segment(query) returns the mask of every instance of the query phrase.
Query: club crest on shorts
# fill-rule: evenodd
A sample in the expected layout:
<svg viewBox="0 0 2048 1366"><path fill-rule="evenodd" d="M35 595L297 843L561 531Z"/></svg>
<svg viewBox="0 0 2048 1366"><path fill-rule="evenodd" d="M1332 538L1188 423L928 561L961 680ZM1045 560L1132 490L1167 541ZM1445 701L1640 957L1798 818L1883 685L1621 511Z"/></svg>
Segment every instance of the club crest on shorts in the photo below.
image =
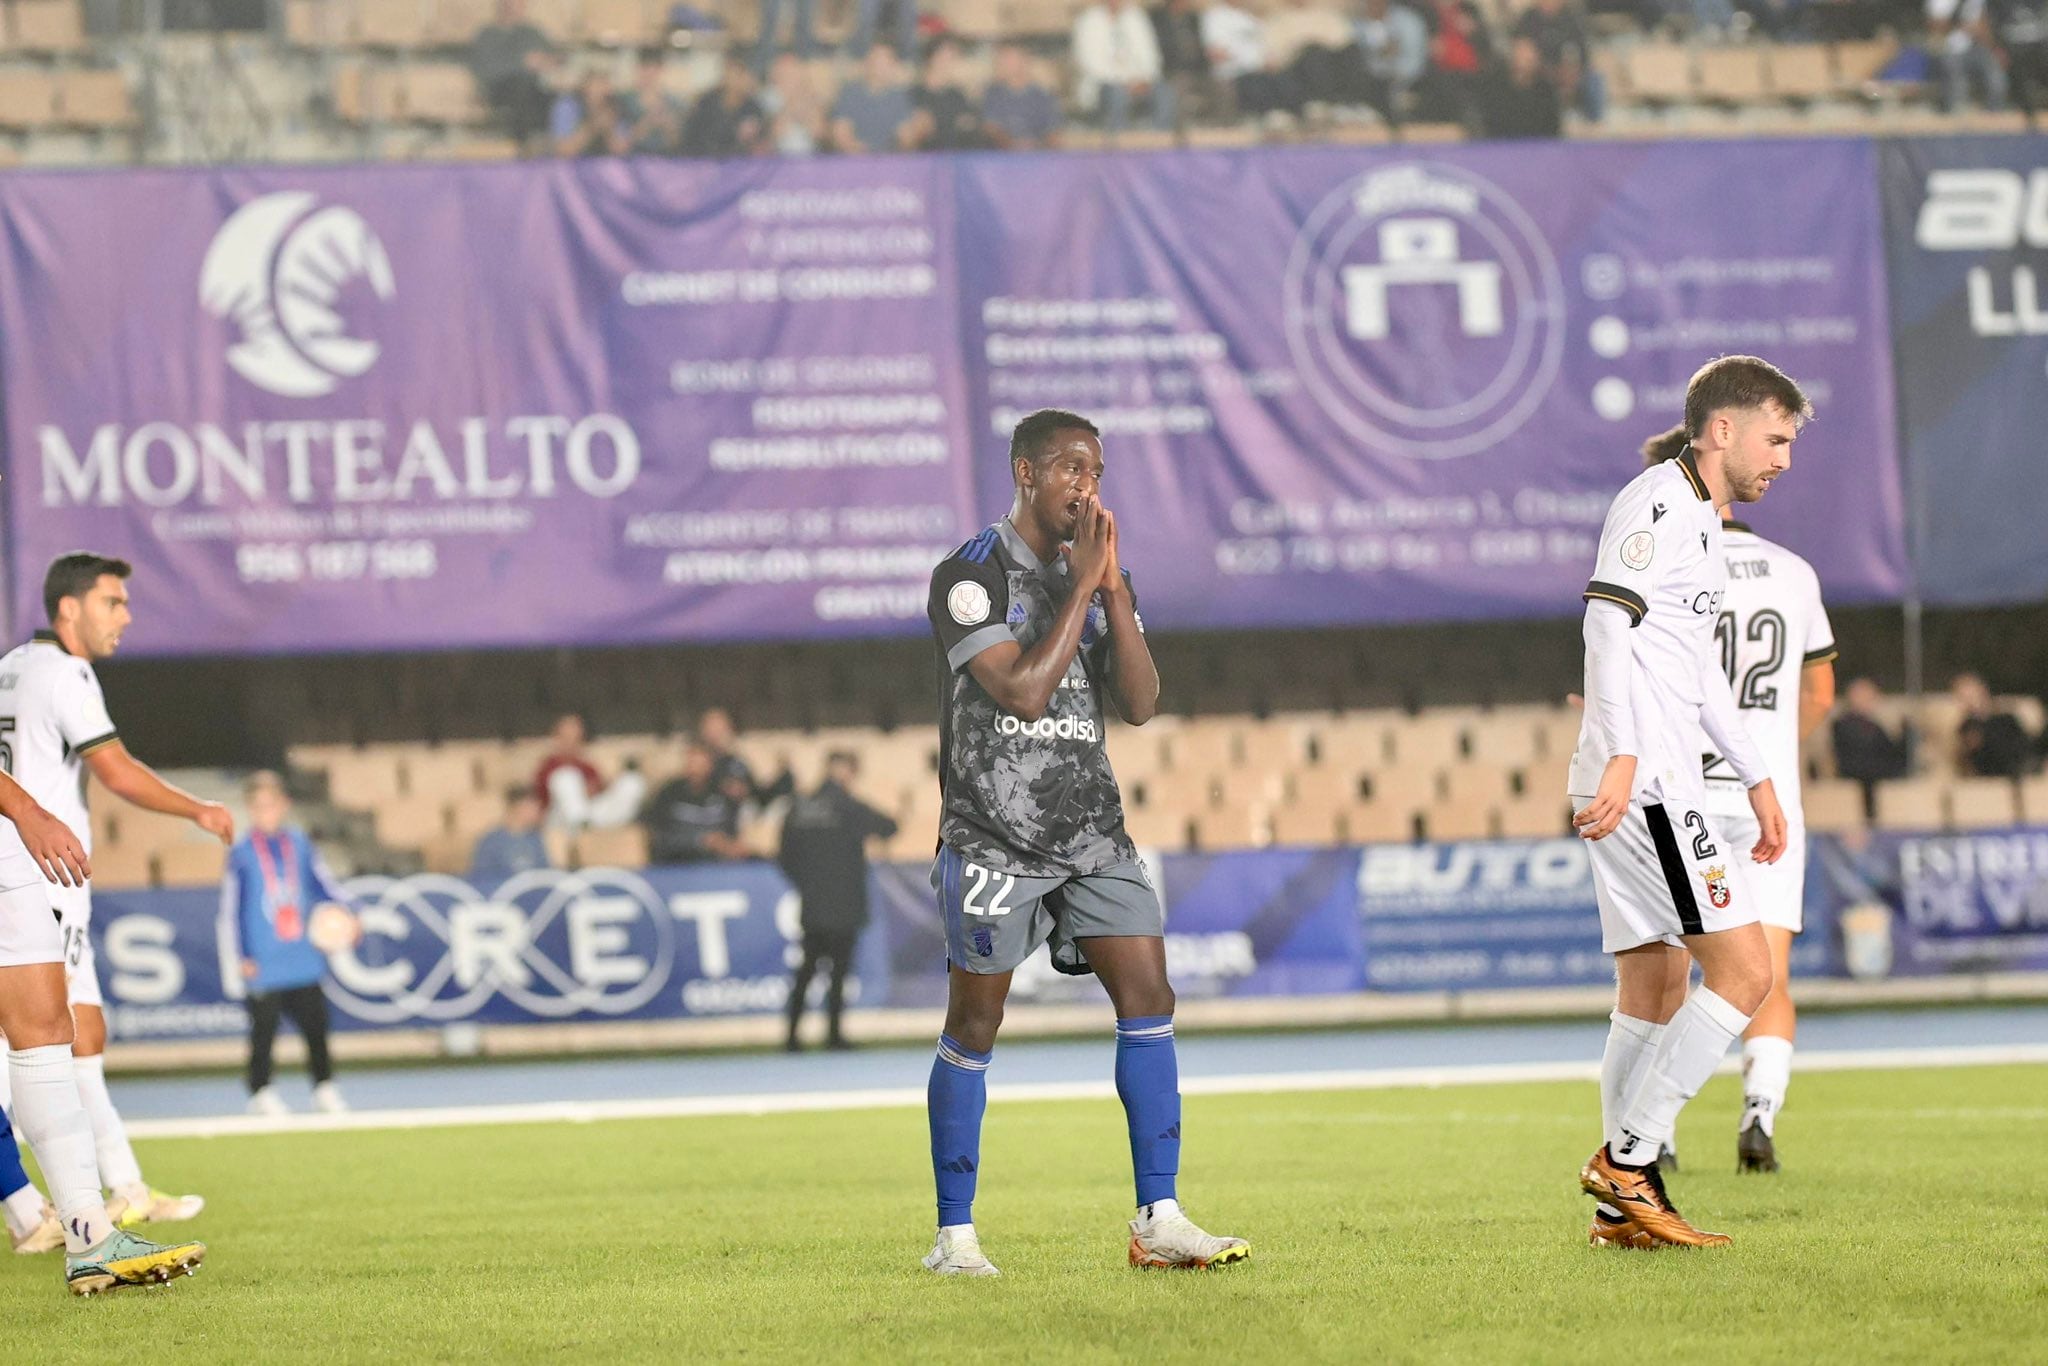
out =
<svg viewBox="0 0 2048 1366"><path fill-rule="evenodd" d="M993 956L993 930L985 926L975 926L970 933L970 940L977 955L985 958Z"/></svg>
<svg viewBox="0 0 2048 1366"><path fill-rule="evenodd" d="M1726 909L1732 902L1732 893L1726 880L1726 867L1717 866L1706 869L1703 874L1710 902L1716 909Z"/></svg>

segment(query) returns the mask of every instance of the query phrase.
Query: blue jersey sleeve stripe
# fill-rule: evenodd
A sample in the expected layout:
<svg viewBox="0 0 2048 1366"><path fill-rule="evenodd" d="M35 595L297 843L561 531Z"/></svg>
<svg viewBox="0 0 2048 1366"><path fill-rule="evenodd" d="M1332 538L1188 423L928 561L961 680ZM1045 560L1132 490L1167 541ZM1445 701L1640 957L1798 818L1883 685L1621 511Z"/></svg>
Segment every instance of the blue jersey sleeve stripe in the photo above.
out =
<svg viewBox="0 0 2048 1366"><path fill-rule="evenodd" d="M980 563L985 561L994 548L997 535L995 528L990 528L965 543L954 553L953 558L972 563Z"/></svg>

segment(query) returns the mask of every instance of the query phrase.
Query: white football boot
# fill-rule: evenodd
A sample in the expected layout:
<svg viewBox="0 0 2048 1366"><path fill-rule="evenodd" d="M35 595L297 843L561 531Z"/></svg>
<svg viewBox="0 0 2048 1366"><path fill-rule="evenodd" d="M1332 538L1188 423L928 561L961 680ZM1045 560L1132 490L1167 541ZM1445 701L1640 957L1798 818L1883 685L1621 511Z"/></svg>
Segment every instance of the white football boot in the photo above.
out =
<svg viewBox="0 0 2048 1366"><path fill-rule="evenodd" d="M998 1269L991 1264L981 1250L974 1227L970 1224L939 1227L933 1250L922 1259L923 1266L936 1274L991 1277L999 1275Z"/></svg>
<svg viewBox="0 0 2048 1366"><path fill-rule="evenodd" d="M1251 1249L1246 1239L1208 1235L1183 1214L1176 1200L1168 1199L1143 1207L1130 1225L1129 1261L1132 1266L1150 1268L1207 1268L1221 1266L1249 1259Z"/></svg>
<svg viewBox="0 0 2048 1366"><path fill-rule="evenodd" d="M42 1216L37 1226L16 1237L10 1232L14 1252L25 1256L60 1250L65 1247L64 1230L53 1208L45 1201Z"/></svg>
<svg viewBox="0 0 2048 1366"><path fill-rule="evenodd" d="M319 1111L329 1114L338 1114L347 1112L349 1107L335 1083L330 1080L319 1084L313 1088L312 1097L315 1108Z"/></svg>
<svg viewBox="0 0 2048 1366"><path fill-rule="evenodd" d="M273 1086L267 1085L252 1094L248 1102L247 1109L249 1114L276 1117L291 1114L290 1108Z"/></svg>

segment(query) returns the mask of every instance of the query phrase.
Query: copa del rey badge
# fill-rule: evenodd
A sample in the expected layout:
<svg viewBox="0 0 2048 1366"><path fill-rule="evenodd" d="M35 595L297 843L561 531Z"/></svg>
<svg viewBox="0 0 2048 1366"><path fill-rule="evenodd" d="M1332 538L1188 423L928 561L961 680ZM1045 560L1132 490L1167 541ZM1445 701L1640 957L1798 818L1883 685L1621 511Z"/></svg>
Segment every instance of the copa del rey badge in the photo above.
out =
<svg viewBox="0 0 2048 1366"><path fill-rule="evenodd" d="M976 582L970 580L957 583L950 591L947 598L948 610L955 622L963 626L974 625L986 620L992 604L990 596L986 589Z"/></svg>
<svg viewBox="0 0 2048 1366"><path fill-rule="evenodd" d="M1709 899L1716 909L1725 909L1731 904L1732 895L1726 879L1726 867L1710 867L1703 872Z"/></svg>

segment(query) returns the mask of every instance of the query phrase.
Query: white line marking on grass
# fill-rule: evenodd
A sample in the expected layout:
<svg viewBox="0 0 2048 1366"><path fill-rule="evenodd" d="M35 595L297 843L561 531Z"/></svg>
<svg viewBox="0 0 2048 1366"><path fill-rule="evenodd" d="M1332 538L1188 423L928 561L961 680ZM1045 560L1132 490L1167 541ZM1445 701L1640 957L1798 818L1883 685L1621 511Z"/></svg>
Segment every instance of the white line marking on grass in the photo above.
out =
<svg viewBox="0 0 2048 1366"><path fill-rule="evenodd" d="M346 1113L269 1116L236 1115L133 1121L125 1127L132 1138L190 1138L545 1123L584 1123L625 1119L745 1116L923 1106L924 1086L856 1090L722 1095L595 1101L541 1101L518 1104L367 1110ZM1186 1095L1272 1094L1599 1080L1598 1061L1518 1063L1193 1077L1182 1080ZM2048 1044L2027 1044L1801 1052L1799 1072L2048 1064ZM1098 1081L996 1084L989 1087L990 1100L1004 1102L1112 1099L1116 1095L1112 1079ZM1721 1070L1738 1071L1740 1061L1730 1057Z"/></svg>

